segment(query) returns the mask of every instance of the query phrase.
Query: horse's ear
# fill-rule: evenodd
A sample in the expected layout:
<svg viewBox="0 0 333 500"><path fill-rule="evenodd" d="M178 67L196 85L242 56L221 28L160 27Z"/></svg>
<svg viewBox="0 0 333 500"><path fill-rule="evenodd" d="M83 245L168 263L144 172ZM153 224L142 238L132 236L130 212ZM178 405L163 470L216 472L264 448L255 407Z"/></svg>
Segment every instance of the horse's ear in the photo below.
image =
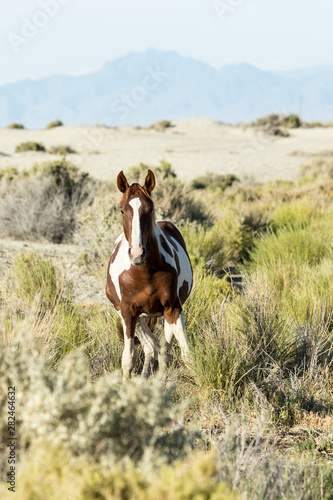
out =
<svg viewBox="0 0 333 500"><path fill-rule="evenodd" d="M150 194L153 190L155 186L155 178L154 173L150 170L148 170L148 173L145 179L144 187L147 191Z"/></svg>
<svg viewBox="0 0 333 500"><path fill-rule="evenodd" d="M117 178L117 185L119 190L123 193L125 193L129 186L128 182L122 170L118 175Z"/></svg>

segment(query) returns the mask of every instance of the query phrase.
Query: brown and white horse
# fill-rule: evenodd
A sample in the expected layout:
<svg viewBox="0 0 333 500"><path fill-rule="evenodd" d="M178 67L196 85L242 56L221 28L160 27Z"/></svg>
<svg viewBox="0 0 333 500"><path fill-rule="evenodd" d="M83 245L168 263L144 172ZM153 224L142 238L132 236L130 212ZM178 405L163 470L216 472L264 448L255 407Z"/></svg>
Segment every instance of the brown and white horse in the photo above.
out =
<svg viewBox="0 0 333 500"><path fill-rule="evenodd" d="M155 178L152 171L148 170L144 185L135 183L130 186L123 172L118 173L117 186L123 194L120 204L124 232L118 237L108 266L106 292L107 296L121 317L124 335L124 349L122 357L122 368L124 376L129 377L134 366L135 354L134 335L138 337L144 351L145 359L142 375L148 378L159 350L156 339L142 318L163 316L165 325L164 330L167 349L171 347L173 335L180 344L182 357L186 361L189 357L189 344L184 321L183 306L191 290L193 277L191 265L184 240L179 231L170 221L156 221L153 201L150 195L155 186Z"/></svg>

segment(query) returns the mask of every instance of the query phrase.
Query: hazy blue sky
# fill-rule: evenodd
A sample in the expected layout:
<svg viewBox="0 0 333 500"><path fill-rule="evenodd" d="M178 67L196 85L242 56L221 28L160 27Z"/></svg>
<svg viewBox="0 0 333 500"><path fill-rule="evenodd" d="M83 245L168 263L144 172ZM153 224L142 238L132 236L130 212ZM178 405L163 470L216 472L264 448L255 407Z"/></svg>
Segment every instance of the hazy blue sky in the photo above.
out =
<svg viewBox="0 0 333 500"><path fill-rule="evenodd" d="M333 2L329 0L155 0L17 0L13 1L2 1L0 25L1 34L0 57L1 65L0 84L29 77L36 78L58 73L79 74L98 69L107 61L126 54L131 51L142 51L152 48L177 51L183 55L195 57L219 67L230 63L247 62L260 68L276 70L333 63ZM40 6L44 3L49 13L45 13Z"/></svg>

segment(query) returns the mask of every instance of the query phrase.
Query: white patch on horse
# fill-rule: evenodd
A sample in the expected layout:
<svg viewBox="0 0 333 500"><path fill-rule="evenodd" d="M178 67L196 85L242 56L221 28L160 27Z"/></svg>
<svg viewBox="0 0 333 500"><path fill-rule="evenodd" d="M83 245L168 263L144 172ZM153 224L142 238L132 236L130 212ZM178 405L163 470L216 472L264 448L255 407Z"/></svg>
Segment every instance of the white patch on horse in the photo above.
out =
<svg viewBox="0 0 333 500"><path fill-rule="evenodd" d="M192 274L191 265L188 257L184 249L172 235L168 235L172 240L177 250L176 251L178 256L180 269L180 273L178 277L177 290L178 296L179 298L179 290L183 285L186 280L190 291L192 284ZM160 242L159 236L162 235L172 254L174 249L173 245L170 245L166 236L163 235L163 232L157 224L156 228L157 230L155 234L156 238L158 242L159 250L168 264L169 264L177 270L177 266L174 257L164 250Z"/></svg>
<svg viewBox="0 0 333 500"><path fill-rule="evenodd" d="M131 251L133 258L139 257L142 253L142 237L140 223L139 208L140 210L141 202L137 196L136 198L132 199L129 203L133 210L132 228L131 243Z"/></svg>
<svg viewBox="0 0 333 500"><path fill-rule="evenodd" d="M121 300L121 294L119 282L119 277L122 272L130 269L131 263L128 254L129 246L127 241L125 237L123 232L117 239L115 245L120 244L117 255L114 261L109 268L109 272L111 280L115 287L119 300Z"/></svg>
<svg viewBox="0 0 333 500"><path fill-rule="evenodd" d="M190 358L189 351L189 340L186 331L183 310L176 323L177 324L172 324L165 322L166 340L170 346L172 341L172 336L174 335L180 346L181 350L181 355L186 363Z"/></svg>

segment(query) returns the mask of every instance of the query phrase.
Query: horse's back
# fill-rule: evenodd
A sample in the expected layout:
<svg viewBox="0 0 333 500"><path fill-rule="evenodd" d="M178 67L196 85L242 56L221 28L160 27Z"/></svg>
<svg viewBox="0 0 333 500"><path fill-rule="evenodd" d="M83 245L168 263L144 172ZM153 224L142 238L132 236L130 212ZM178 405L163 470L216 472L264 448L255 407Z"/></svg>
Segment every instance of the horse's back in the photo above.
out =
<svg viewBox="0 0 333 500"><path fill-rule="evenodd" d="M164 248L164 256L167 260L172 259L174 263L174 266L177 271L178 277L178 297L183 305L189 295L192 288L193 276L192 268L185 242L180 232L175 225L168 221L158 221L157 224L169 247L169 251L165 252L166 248L162 242L162 248Z"/></svg>

